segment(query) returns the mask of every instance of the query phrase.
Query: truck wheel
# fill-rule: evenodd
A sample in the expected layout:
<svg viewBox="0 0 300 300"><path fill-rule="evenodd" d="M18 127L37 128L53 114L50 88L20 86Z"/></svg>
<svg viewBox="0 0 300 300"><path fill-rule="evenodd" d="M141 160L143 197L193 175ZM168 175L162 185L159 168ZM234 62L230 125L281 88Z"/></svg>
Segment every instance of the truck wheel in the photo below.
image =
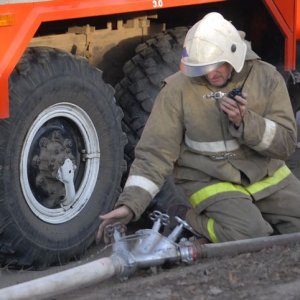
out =
<svg viewBox="0 0 300 300"><path fill-rule="evenodd" d="M125 64L123 71L125 76L115 87L117 100L124 112L123 126L128 138L128 143L125 147L126 160L130 166L134 158L134 149L141 135L152 108L155 99L160 89L165 78L178 71L182 51L182 47L188 28L184 27L178 27L157 35L137 47L135 56ZM153 204L159 204L159 209L164 209L170 201L184 201L181 193L175 186L171 178L168 178L160 193L156 197Z"/></svg>
<svg viewBox="0 0 300 300"><path fill-rule="evenodd" d="M43 267L58 263L64 263L82 254L93 241L99 222L99 214L111 210L120 191L120 181L126 164L123 158L123 150L126 138L121 129L122 111L115 104L112 88L103 82L101 72L91 66L83 59L75 58L68 53L48 48L29 48L10 77L10 118L0 121L0 230L0 264L18 267Z"/></svg>

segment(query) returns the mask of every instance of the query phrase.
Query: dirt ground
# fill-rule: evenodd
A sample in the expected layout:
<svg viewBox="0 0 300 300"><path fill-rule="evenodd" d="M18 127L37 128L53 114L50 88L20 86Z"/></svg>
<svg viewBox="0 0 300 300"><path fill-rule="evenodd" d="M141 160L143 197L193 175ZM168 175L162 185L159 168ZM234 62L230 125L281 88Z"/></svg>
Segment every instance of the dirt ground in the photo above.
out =
<svg viewBox="0 0 300 300"><path fill-rule="evenodd" d="M183 265L174 266L170 269L159 269L156 274L150 271L138 274L131 278L125 282L121 282L114 280L84 289L74 293L68 294L56 299L63 299L67 300L76 299L99 299L132 300L137 299L176 300L190 299L205 300L261 299L284 300L300 299L300 251L299 246L291 247L275 247L271 249L266 249L256 253L249 253L240 255L236 257L227 257L220 259L208 259L200 261L196 264L187 266Z"/></svg>
<svg viewBox="0 0 300 300"><path fill-rule="evenodd" d="M51 300L91 299L133 300L137 299L166 300L194 300L233 300L237 299L274 300L293 300L300 299L300 244L289 246L276 246L254 253L247 253L236 256L210 259L203 259L191 265L179 264L144 270L139 270L126 281L121 281L116 278L109 279L101 283L79 289L75 289L66 294L43 298ZM101 257L109 256L111 252L107 249L103 251L98 247L94 246L82 260L60 267L56 267L41 271L16 271L5 268L0 271L0 288L2 288L51 274L89 262ZM296 152L287 163L299 179L300 177L300 148Z"/></svg>

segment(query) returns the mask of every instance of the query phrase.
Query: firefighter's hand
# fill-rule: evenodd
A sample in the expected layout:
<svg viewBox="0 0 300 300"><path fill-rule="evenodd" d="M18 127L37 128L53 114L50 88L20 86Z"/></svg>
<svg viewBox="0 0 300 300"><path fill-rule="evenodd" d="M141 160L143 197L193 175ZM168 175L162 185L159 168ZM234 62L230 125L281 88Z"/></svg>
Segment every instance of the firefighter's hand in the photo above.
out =
<svg viewBox="0 0 300 300"><path fill-rule="evenodd" d="M246 97L247 95L243 93L242 96L235 96L235 100L228 97L224 96L220 102L220 107L223 112L227 114L228 118L236 127L240 126L243 120L244 115L247 109L247 102Z"/></svg>
<svg viewBox="0 0 300 300"><path fill-rule="evenodd" d="M120 223L125 225L129 223L132 219L134 215L130 208L128 208L128 207L124 205L119 207L104 215L100 215L100 219L103 220L100 225L98 229L98 231L96 235L96 243L99 244L103 237L104 242L107 243L109 242L105 236L104 235L104 230L107 225L119 222Z"/></svg>

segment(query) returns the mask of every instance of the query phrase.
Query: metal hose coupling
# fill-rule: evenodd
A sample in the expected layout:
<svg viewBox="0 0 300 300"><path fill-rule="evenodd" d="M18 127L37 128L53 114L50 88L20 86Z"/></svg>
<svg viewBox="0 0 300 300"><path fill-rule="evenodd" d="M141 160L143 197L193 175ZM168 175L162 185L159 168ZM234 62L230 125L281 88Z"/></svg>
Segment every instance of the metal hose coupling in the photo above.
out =
<svg viewBox="0 0 300 300"><path fill-rule="evenodd" d="M190 245L186 245L187 247L188 248L184 250L189 252L185 255L188 256L188 261L185 261L189 263L190 263L195 261L206 256L207 249L207 245L209 242L206 238L203 237L197 238L191 241L190 239L189 244Z"/></svg>
<svg viewBox="0 0 300 300"><path fill-rule="evenodd" d="M183 220L178 217L175 217L178 224L167 237L160 233L162 226L167 226L169 223L169 216L158 211L155 211L150 215L150 219L154 222L152 228L139 230L135 234L128 236L124 236L124 227L119 224L119 223L111 225L106 229L107 233L113 240L113 253L112 255L116 270L117 276L123 279L128 277L138 268L152 267L168 263L180 262L190 263L196 260L197 256L197 248L188 240L181 237L183 230L186 229L197 235L190 226ZM129 245L129 241L135 241L134 245L130 247Z"/></svg>

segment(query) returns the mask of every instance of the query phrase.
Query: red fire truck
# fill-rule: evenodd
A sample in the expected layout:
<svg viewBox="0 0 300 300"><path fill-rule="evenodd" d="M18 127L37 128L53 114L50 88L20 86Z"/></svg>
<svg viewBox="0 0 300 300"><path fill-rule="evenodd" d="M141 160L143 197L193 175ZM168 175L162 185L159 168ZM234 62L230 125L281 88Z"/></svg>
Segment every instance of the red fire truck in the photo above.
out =
<svg viewBox="0 0 300 300"><path fill-rule="evenodd" d="M99 222L98 216L112 208L121 190L123 174L133 159L133 150L141 134L162 80L178 70L182 45L187 29L207 13L213 11L220 12L239 29L246 32L246 38L252 41L252 48L265 60L277 66L287 81L295 113L298 106L297 40L300 36L300 1L294 0L119 0L106 1L102 0L32 0L0 1L0 213L0 265L41 267L64 262L79 256L92 244ZM178 196L171 180L158 196L165 199L169 197L163 190L171 191L173 197Z"/></svg>

